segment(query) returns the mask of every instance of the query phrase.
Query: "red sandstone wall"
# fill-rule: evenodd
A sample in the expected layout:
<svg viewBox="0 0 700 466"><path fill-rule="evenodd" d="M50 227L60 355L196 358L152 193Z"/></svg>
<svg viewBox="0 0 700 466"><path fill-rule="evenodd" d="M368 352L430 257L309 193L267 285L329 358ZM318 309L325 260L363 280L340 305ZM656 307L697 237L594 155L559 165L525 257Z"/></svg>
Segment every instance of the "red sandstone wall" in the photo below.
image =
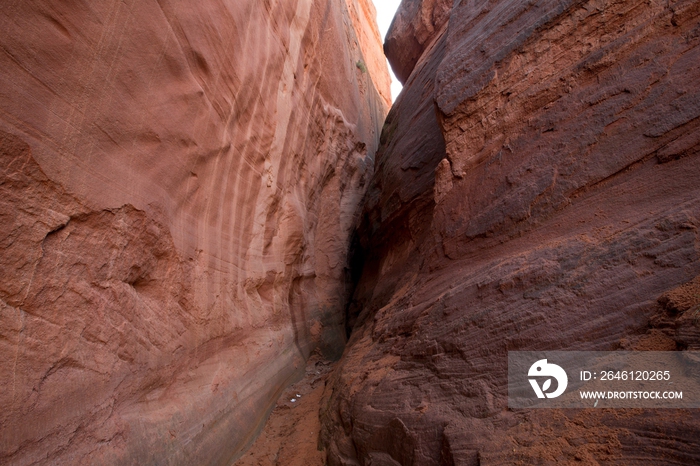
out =
<svg viewBox="0 0 700 466"><path fill-rule="evenodd" d="M695 1L470 1L455 2L447 22L427 37L416 61L399 50L388 55L394 69L406 69L406 86L388 116L358 235L365 263L349 314L356 326L326 397L324 442L330 450L329 464L435 465L520 464L694 464L700 462L700 416L696 410L512 411L507 408L507 351L516 350L700 349L700 332L686 313L700 306L696 277L700 272L700 4ZM404 2L390 35L410 50L412 27L422 21L409 15L412 4L432 5L427 2Z"/></svg>
<svg viewBox="0 0 700 466"><path fill-rule="evenodd" d="M343 349L348 239L373 161L389 93L388 77L374 29L364 30L375 18L357 17L344 3L311 0L166 2L6 2L0 13L0 375L0 464L227 464L255 434L281 390L302 372L305 358L317 347L332 356ZM372 64L367 72L358 74L358 61Z"/></svg>

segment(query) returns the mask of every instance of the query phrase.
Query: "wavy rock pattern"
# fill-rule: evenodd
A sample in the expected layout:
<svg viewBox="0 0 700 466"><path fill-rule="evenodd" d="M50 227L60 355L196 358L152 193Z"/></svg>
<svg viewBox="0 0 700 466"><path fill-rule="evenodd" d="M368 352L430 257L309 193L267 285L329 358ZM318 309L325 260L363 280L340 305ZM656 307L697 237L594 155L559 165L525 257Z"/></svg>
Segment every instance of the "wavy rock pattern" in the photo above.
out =
<svg viewBox="0 0 700 466"><path fill-rule="evenodd" d="M347 250L389 100L388 74L383 60L370 1L211 1L187 3L151 0L95 2L8 2L0 14L0 245L0 379L0 464L229 464L258 431L282 389L304 373L304 361L316 347L334 357L346 340L343 311L348 291Z"/></svg>
<svg viewBox="0 0 700 466"><path fill-rule="evenodd" d="M694 292L700 272L700 66L700 4L695 1L470 1L454 2L447 22L428 37L419 59L395 55L392 66L413 70L387 121L357 240L359 282L350 308L354 331L327 394L323 436L331 465L626 464L697 464L700 460L700 415L697 410L511 411L507 408L507 351L517 350L695 349L700 343L692 313L700 303ZM407 25L420 20L394 21L393 37L415 34Z"/></svg>

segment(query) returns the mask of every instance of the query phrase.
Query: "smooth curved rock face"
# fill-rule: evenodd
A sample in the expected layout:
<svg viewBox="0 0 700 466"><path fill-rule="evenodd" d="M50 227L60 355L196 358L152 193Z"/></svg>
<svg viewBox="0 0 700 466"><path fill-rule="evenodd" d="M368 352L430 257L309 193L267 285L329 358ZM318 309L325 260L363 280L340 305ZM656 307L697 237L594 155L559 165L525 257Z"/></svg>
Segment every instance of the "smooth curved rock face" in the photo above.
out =
<svg viewBox="0 0 700 466"><path fill-rule="evenodd" d="M454 0L403 0L399 7L385 39L384 50L394 73L401 83L405 84L414 69L416 64L425 50L447 22Z"/></svg>
<svg viewBox="0 0 700 466"><path fill-rule="evenodd" d="M480 464L653 464L694 464L700 462L700 414L697 410L509 411L507 407L507 351L515 350L697 349L700 341L691 313L700 307L697 280L700 271L700 2L547 1L456 1L448 22L423 53L388 118L375 172L356 243L366 259L362 269L350 313L357 324L327 394L323 438L330 451L329 464L475 465ZM403 144L406 137L430 144Z"/></svg>
<svg viewBox="0 0 700 466"><path fill-rule="evenodd" d="M0 306L0 464L228 464L256 434L281 390L303 373L305 360L315 348L336 357L345 342L344 310L348 291L347 250L387 107L390 86L369 1L209 1L184 3L160 0L135 2L9 2L0 15Z"/></svg>

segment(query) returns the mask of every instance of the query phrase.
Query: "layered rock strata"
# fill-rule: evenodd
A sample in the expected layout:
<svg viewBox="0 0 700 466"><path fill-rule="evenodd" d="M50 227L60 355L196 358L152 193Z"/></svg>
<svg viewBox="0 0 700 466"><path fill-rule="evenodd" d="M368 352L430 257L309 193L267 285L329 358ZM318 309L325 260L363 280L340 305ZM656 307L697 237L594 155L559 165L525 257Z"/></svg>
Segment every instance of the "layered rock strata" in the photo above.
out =
<svg viewBox="0 0 700 466"><path fill-rule="evenodd" d="M305 360L316 348L330 358L339 355L345 341L344 311L348 287L347 250L389 100L388 79L371 3L367 0L329 1L209 1L184 3L162 0L105 2L9 2L0 13L0 251L0 463L11 465L50 464L229 464L255 436L282 390L304 372Z"/></svg>
<svg viewBox="0 0 700 466"><path fill-rule="evenodd" d="M389 36L400 41L388 49L393 69L405 69L406 85L388 117L355 246L358 284L349 313L355 329L326 395L323 436L331 465L624 464L694 464L700 462L700 414L695 410L509 410L507 406L507 352L515 350L682 350L699 348L697 279L700 267L700 4L695 1L472 1L454 2L447 21L426 39L415 37L413 24L444 14L437 2L404 2ZM426 45L415 62L400 50L414 50L416 41ZM412 5L437 5L427 16Z"/></svg>

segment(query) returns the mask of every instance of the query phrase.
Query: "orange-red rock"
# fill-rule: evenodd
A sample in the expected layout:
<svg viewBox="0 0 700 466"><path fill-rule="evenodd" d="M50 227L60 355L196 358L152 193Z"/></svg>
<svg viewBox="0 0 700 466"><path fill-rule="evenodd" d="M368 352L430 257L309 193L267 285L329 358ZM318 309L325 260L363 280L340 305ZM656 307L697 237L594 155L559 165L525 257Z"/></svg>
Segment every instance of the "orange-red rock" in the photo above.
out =
<svg viewBox="0 0 700 466"><path fill-rule="evenodd" d="M0 464L229 464L256 434L281 391L303 373L306 357L317 347L331 357L343 349L349 237L365 187L389 98L388 77L368 0L261 2L212 0L188 3L150 0L110 2L8 2L0 14L0 366Z"/></svg>
<svg viewBox="0 0 700 466"><path fill-rule="evenodd" d="M698 349L700 335L687 312L700 302L692 295L700 267L700 4L695 1L455 1L444 26L430 35L418 59L396 55L394 66L412 70L386 124L355 247L358 283L349 312L355 329L327 393L323 437L331 465L626 464L695 464L700 462L700 413L696 410L548 410L514 411L507 409L507 351L515 350ZM408 25L389 34L398 37L414 34ZM393 25L419 23L417 17Z"/></svg>

